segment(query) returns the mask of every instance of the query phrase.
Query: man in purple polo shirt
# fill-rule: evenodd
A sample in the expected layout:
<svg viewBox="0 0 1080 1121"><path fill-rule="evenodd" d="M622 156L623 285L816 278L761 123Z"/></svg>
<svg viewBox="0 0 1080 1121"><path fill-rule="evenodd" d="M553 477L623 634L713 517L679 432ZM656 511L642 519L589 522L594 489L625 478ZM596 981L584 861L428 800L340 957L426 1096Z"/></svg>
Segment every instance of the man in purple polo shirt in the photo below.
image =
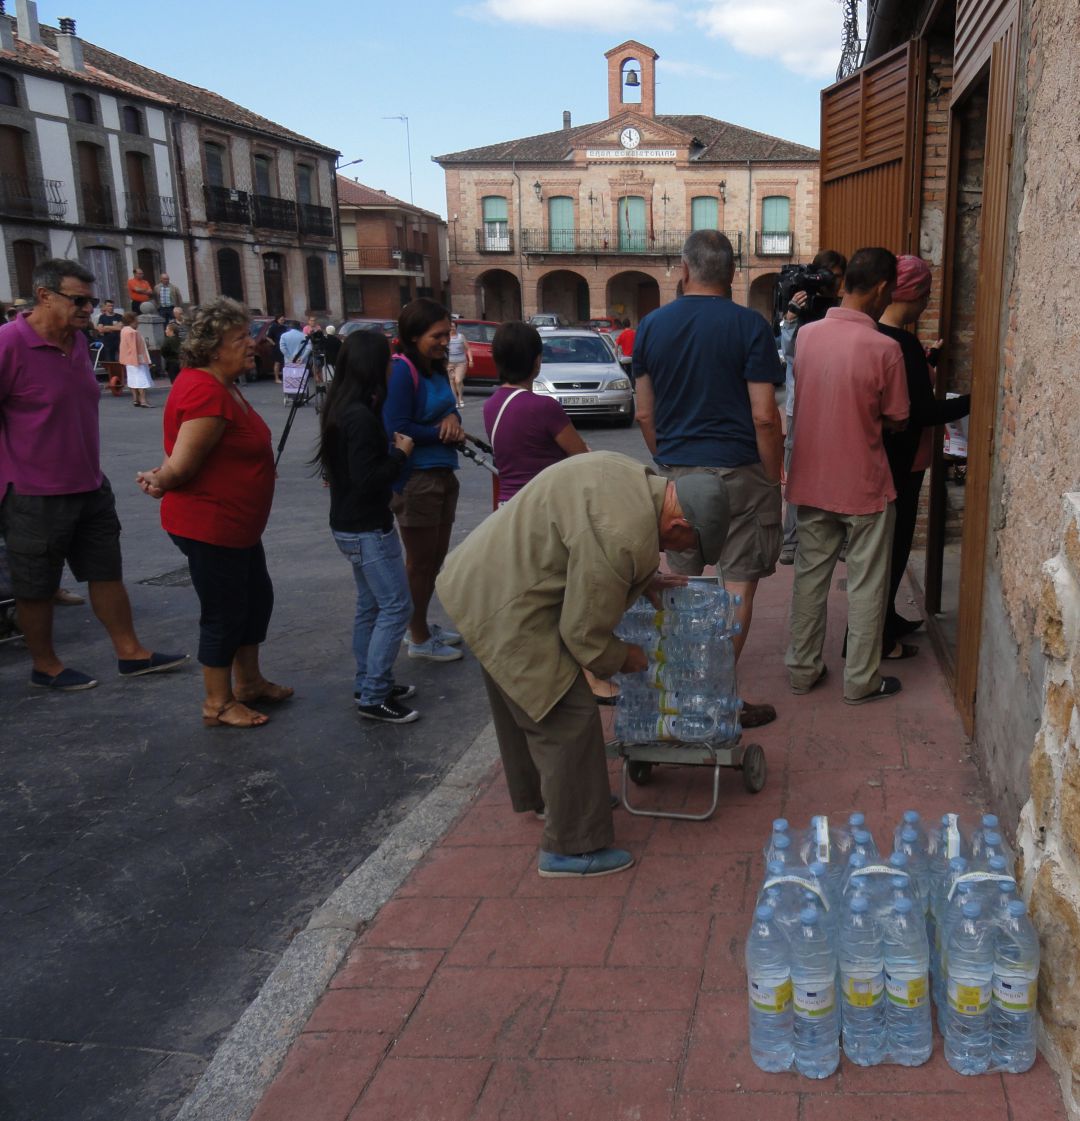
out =
<svg viewBox="0 0 1080 1121"><path fill-rule="evenodd" d="M76 261L53 259L40 262L33 275L36 306L0 328L0 524L5 538L18 618L32 661L31 685L63 691L87 690L98 684L92 676L64 665L54 650L52 637L53 601L66 560L77 580L88 582L91 605L116 648L119 675L129 677L166 670L185 662L188 655L155 653L143 646L135 633L129 600L123 584L118 522L112 490L100 467L98 417L99 388L93 374L85 332L90 322L92 274Z"/></svg>

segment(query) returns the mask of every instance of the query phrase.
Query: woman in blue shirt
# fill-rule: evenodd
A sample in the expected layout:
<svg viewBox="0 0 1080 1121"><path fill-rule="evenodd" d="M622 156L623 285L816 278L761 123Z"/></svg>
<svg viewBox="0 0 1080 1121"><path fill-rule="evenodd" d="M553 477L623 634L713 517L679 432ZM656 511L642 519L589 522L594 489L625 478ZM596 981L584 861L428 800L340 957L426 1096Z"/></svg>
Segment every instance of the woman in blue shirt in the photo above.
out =
<svg viewBox="0 0 1080 1121"><path fill-rule="evenodd" d="M436 579L449 548L459 488L455 472L459 464L455 447L464 437L454 391L447 375L446 362L451 326L449 311L432 299L419 298L404 306L398 321L399 354L394 358L383 413L386 431L405 434L415 442L409 466L397 480L391 507L397 518L406 555L406 566L413 606L409 627L408 656L438 662L461 659L460 634L426 621Z"/></svg>

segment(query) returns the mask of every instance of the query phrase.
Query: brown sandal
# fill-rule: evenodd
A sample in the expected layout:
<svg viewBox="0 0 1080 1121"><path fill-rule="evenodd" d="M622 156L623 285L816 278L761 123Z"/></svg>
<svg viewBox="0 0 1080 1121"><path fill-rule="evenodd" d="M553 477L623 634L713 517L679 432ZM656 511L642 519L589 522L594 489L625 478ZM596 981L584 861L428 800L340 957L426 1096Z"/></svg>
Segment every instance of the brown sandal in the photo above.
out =
<svg viewBox="0 0 1080 1121"><path fill-rule="evenodd" d="M266 715L249 709L238 700L234 699L227 702L215 712L204 707L202 714L203 724L209 727L222 726L237 728L249 728L263 726L270 720ZM242 712L237 714L239 719L224 719L226 713L238 708ZM240 713L247 713L246 718Z"/></svg>
<svg viewBox="0 0 1080 1121"><path fill-rule="evenodd" d="M292 687L277 684L264 679L260 684L249 689L242 690L238 689L234 691L236 700L244 704L249 704L258 702L271 703L280 703L289 699L295 694Z"/></svg>

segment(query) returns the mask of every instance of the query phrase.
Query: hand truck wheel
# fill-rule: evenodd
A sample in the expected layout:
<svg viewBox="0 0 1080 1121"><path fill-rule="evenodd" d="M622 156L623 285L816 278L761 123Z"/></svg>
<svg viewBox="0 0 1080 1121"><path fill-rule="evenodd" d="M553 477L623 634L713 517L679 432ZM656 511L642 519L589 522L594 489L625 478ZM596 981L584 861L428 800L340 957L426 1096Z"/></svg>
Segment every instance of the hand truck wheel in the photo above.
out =
<svg viewBox="0 0 1080 1121"><path fill-rule="evenodd" d="M634 761L630 761L628 765L628 775L632 783L640 786L649 784L652 780L652 764L646 762Z"/></svg>
<svg viewBox="0 0 1080 1121"><path fill-rule="evenodd" d="M741 767L743 780L745 789L751 793L758 793L765 787L767 772L765 753L759 744L750 744L745 748Z"/></svg>

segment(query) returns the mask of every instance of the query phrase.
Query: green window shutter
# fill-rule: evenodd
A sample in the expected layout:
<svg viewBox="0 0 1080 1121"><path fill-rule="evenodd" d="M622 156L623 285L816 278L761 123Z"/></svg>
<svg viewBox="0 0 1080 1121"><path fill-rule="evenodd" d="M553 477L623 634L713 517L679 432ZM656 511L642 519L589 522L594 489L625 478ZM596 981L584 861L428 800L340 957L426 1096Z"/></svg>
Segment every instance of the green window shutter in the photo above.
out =
<svg viewBox="0 0 1080 1121"><path fill-rule="evenodd" d="M508 219L508 206L506 198L501 196L487 196L482 199L482 209L484 229L484 248L488 251L510 251Z"/></svg>
<svg viewBox="0 0 1080 1121"><path fill-rule="evenodd" d="M715 197L699 196L691 199L691 230L718 229L718 202Z"/></svg>
<svg viewBox="0 0 1080 1121"><path fill-rule="evenodd" d="M619 250L625 252L644 252L647 248L646 223L646 200L640 196L625 196L618 201L618 220Z"/></svg>
<svg viewBox="0 0 1080 1121"><path fill-rule="evenodd" d="M482 201L484 222L508 222L508 204L504 196L486 196Z"/></svg>
<svg viewBox="0 0 1080 1121"><path fill-rule="evenodd" d="M788 232L790 228L790 199L785 196L774 196L763 199L762 222L763 232L770 233Z"/></svg>
<svg viewBox="0 0 1080 1121"><path fill-rule="evenodd" d="M574 213L573 198L566 196L558 196L548 199L549 250L553 252L573 252L575 248Z"/></svg>

